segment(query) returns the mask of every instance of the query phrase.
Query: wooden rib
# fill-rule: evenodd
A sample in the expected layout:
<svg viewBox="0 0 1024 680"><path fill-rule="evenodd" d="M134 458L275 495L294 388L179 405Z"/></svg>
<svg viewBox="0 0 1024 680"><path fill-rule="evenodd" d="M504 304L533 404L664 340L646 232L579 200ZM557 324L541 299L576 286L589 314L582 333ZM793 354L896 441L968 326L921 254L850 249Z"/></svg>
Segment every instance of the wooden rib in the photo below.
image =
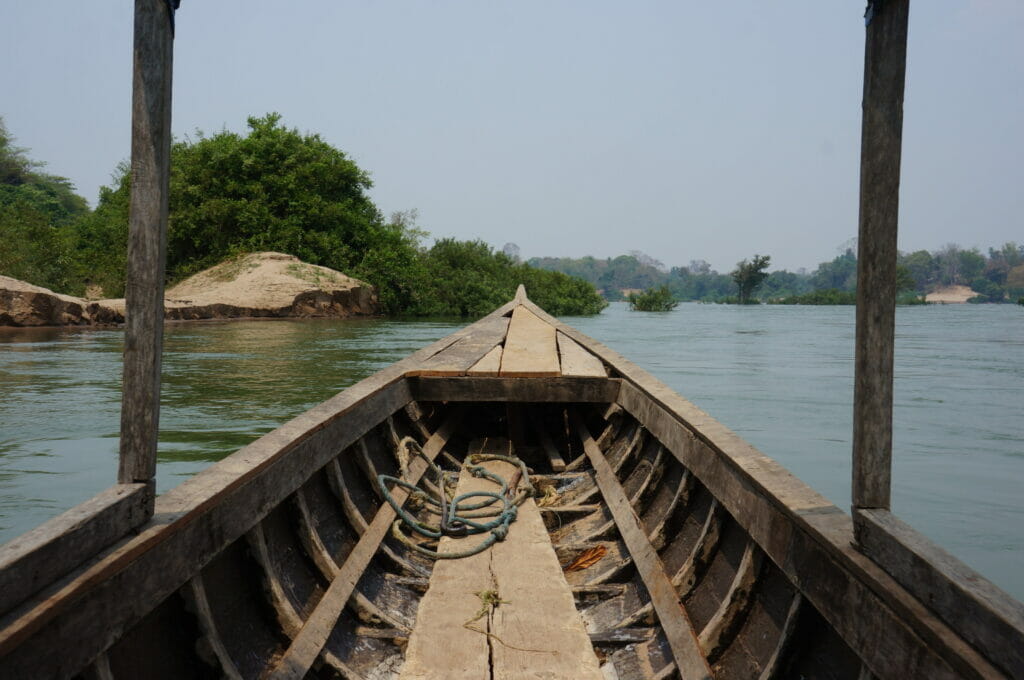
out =
<svg viewBox="0 0 1024 680"><path fill-rule="evenodd" d="M611 467L590 435L581 419L574 414L575 427L583 443L584 449L596 473L597 482L613 516L647 590L683 680L712 678L711 671L701 651L691 623L679 600L674 587L666 575L660 559L644 533L624 491Z"/></svg>
<svg viewBox="0 0 1024 680"><path fill-rule="evenodd" d="M390 504L385 504L378 511L372 522L338 571L337 575L311 615L267 677L275 679L293 678L298 679L304 677L321 651L362 574L380 545L395 516L395 512ZM446 421L423 447L426 458L433 461L454 431L462 416L460 409ZM411 484L416 484L427 469L427 462L421 457L417 457L410 464L406 479ZM399 504L405 502L409 492L397 487L391 493Z"/></svg>
<svg viewBox="0 0 1024 680"><path fill-rule="evenodd" d="M557 338L561 369L561 375L566 376L593 377L606 377L607 374L601 361L569 337L559 332Z"/></svg>
<svg viewBox="0 0 1024 680"><path fill-rule="evenodd" d="M294 496L300 515L300 540L303 546L326 581L332 582L337 575L340 569L321 540L304 499L302 488ZM401 631L408 636L409 630L405 622L395 616L388 610L381 607L365 595L357 588L353 594L349 604L363 617L369 620L378 620Z"/></svg>
<svg viewBox="0 0 1024 680"><path fill-rule="evenodd" d="M708 660L712 662L720 656L732 641L731 636L735 631L737 622L747 609L752 597L755 583L759 574L763 552L749 538L746 547L728 592L723 598L717 610L700 633L698 640Z"/></svg>
<svg viewBox="0 0 1024 680"><path fill-rule="evenodd" d="M206 593L201 573L195 575L183 590L186 597L190 602L198 621L200 630L218 662L222 675L229 680L242 680L242 676L222 640L216 625Z"/></svg>
<svg viewBox="0 0 1024 680"><path fill-rule="evenodd" d="M794 595L776 645L757 680L774 680L782 669L786 654L787 648L795 631L803 601L802 595L798 592Z"/></svg>
<svg viewBox="0 0 1024 680"><path fill-rule="evenodd" d="M279 624L287 637L294 638L302 627L303 619L288 596L285 592L271 560L263 529L261 524L257 524L246 534L246 539L250 547L253 557L263 572L265 588Z"/></svg>
<svg viewBox="0 0 1024 680"><path fill-rule="evenodd" d="M419 435L419 441L421 444L429 438L431 434L427 426L423 421L423 413L418 404L415 400L410 402L406 405L404 410L408 418L410 423L416 430Z"/></svg>
<svg viewBox="0 0 1024 680"><path fill-rule="evenodd" d="M716 498L712 498L701 532L690 554L671 579L681 599L686 597L692 591L696 584L696 572L698 568L706 565L720 542L722 534L723 515L725 514Z"/></svg>
<svg viewBox="0 0 1024 680"><path fill-rule="evenodd" d="M501 360L500 373L501 377L555 377L561 374L554 327L542 320L529 310L521 306L515 308L509 325Z"/></svg>
<svg viewBox="0 0 1024 680"><path fill-rule="evenodd" d="M682 470L681 476L676 484L667 491L671 495L667 498L659 498L661 491L667 483L663 477L660 487L649 507L651 512L645 512L641 517L641 521L649 538L658 550L664 543L664 528L666 523L671 516L681 499L685 502L694 484L694 478L688 469L679 466Z"/></svg>
<svg viewBox="0 0 1024 680"><path fill-rule="evenodd" d="M500 371L501 358L503 350L503 346L499 345L494 347L478 361L469 368L466 372L466 376L484 376L495 377L499 375Z"/></svg>
<svg viewBox="0 0 1024 680"><path fill-rule="evenodd" d="M462 376L481 359L504 340L510 325L508 316L490 317L483 323L478 324L472 333L468 334L422 363L422 364L407 375L434 376Z"/></svg>
<svg viewBox="0 0 1024 680"><path fill-rule="evenodd" d="M546 427L542 422L535 420L535 431L538 436L541 446L549 461L551 468L554 472L563 472L566 468L566 464L559 451L552 441Z"/></svg>
<svg viewBox="0 0 1024 680"><path fill-rule="evenodd" d="M86 680L116 680L110 667L109 658L106 652L102 652L86 669L83 675ZM229 680L236 680L234 679L229 677Z"/></svg>

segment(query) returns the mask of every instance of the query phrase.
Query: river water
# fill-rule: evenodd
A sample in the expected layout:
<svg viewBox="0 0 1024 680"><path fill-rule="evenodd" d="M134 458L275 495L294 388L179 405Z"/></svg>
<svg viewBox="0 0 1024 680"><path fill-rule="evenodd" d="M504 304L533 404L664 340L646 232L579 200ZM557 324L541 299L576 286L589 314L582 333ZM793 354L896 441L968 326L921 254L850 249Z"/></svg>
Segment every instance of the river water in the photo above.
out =
<svg viewBox="0 0 1024 680"><path fill-rule="evenodd" d="M897 313L893 511L1021 600L1024 594L1024 308L1006 305L950 305L900 308ZM619 302L598 315L565 320L639 364L738 433L845 510L849 505L854 319L853 307L732 306L689 303L668 314L630 312ZM158 490L163 491L336 392L461 326L462 322L336 321L274 321L169 324L166 329ZM0 542L6 541L110 485L116 478L122 332L114 329L0 329Z"/></svg>

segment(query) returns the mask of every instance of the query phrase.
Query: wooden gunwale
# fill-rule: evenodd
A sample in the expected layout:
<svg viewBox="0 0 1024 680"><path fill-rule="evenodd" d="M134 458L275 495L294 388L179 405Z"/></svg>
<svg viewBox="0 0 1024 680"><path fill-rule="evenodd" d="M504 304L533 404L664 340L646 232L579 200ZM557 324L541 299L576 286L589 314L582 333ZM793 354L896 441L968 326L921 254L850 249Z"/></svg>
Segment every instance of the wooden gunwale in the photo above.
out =
<svg viewBox="0 0 1024 680"><path fill-rule="evenodd" d="M853 549L853 519L782 467L641 368L604 345L552 317L528 300L522 304L605 362L622 381L617 403L650 430L712 493L863 660L878 678L941 677L996 678L1003 674L869 558Z"/></svg>

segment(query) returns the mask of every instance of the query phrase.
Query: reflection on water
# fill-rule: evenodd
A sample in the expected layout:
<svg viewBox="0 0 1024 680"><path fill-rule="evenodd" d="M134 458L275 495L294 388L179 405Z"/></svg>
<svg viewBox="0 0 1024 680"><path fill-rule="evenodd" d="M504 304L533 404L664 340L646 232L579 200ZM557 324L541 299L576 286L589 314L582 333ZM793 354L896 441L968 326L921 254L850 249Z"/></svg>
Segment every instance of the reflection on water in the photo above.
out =
<svg viewBox="0 0 1024 680"><path fill-rule="evenodd" d="M164 342L162 407L157 489L162 492L333 394L459 327L455 322L399 322L376 320L277 320L215 323L167 324ZM0 329L0 543L92 496L116 480L123 332L113 329Z"/></svg>
<svg viewBox="0 0 1024 680"><path fill-rule="evenodd" d="M1024 475L1024 309L988 305L900 308L897 324L894 511L1019 598L1024 598L1024 503L1020 492ZM854 320L852 307L749 307L685 304L670 314L631 313L620 303L597 316L567 321L641 365L780 462L843 508L849 505ZM158 485L162 491L338 391L455 329L457 322L350 321L264 321L169 324L165 337L164 382ZM0 330L0 542L8 539L109 486L115 478L122 341L121 331L80 329Z"/></svg>

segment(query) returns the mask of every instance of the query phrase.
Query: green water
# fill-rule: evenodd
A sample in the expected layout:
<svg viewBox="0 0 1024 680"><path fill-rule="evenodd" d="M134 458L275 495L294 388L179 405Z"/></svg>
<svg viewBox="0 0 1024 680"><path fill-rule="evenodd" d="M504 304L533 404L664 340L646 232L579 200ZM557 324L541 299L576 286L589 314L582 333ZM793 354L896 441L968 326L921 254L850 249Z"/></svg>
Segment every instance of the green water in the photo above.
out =
<svg viewBox="0 0 1024 680"><path fill-rule="evenodd" d="M950 306L900 308L897 321L895 444L893 507L896 513L1019 599L1024 599L1024 311L1018 306ZM852 307L746 307L686 304L669 314L632 313L616 303L599 316L566 320L644 367L750 441L843 508L849 505L850 451L854 323ZM166 328L158 487L162 491L350 384L459 327L460 323L372 321L285 321L173 324ZM115 479L122 333L116 330L0 330L0 542L8 539L107 487Z"/></svg>

